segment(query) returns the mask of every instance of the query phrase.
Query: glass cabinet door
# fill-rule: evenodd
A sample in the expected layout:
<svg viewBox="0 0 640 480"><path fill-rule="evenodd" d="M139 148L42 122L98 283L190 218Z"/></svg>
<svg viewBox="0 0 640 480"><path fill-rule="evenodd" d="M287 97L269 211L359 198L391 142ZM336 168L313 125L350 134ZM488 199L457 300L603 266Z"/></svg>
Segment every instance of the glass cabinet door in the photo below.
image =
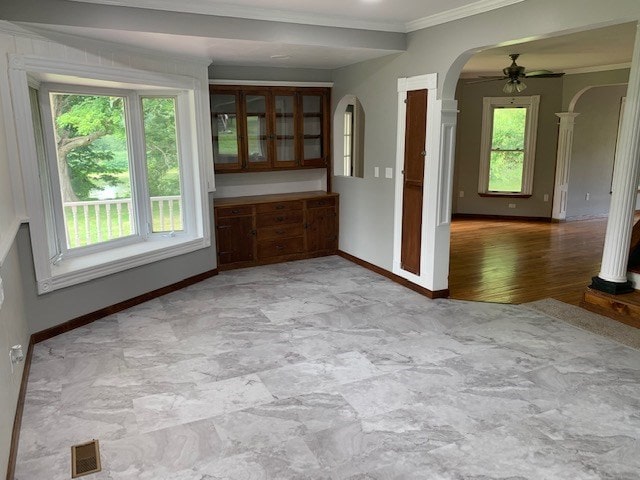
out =
<svg viewBox="0 0 640 480"><path fill-rule="evenodd" d="M247 93L244 98L247 144L247 159L246 166L248 169L263 168L268 168L270 164L269 147L268 143L269 137L269 128L267 114L267 94L259 94Z"/></svg>
<svg viewBox="0 0 640 480"><path fill-rule="evenodd" d="M302 164L306 166L310 166L314 165L321 166L325 165L324 156L324 135L323 100L324 98L322 94L305 94L301 94L302 120L303 141L302 150Z"/></svg>
<svg viewBox="0 0 640 480"><path fill-rule="evenodd" d="M298 164L296 152L296 143L297 137L295 129L295 95L292 93L278 93L274 95L275 133L273 137L274 143L274 167L292 167Z"/></svg>
<svg viewBox="0 0 640 480"><path fill-rule="evenodd" d="M238 108L239 104L238 100L239 94L235 92L211 94L210 98L212 121L213 144L214 156L214 165L216 170L239 170L243 167L240 156L241 148L241 138L238 127Z"/></svg>

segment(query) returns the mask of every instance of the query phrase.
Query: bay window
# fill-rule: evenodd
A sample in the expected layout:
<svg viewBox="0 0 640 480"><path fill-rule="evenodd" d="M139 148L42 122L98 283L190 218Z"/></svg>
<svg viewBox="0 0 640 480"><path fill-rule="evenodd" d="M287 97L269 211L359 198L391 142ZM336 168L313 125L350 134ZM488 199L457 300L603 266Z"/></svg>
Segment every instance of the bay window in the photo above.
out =
<svg viewBox="0 0 640 480"><path fill-rule="evenodd" d="M59 67L45 60L36 60L33 67L13 71L11 77L16 96L29 106L16 110L17 125L21 121L26 130L19 140L26 159L23 163L38 291L42 293L209 246L207 182L209 171L202 156L205 137L197 119L207 118L196 79L123 69L102 68L94 74L112 77L108 80L49 72Z"/></svg>

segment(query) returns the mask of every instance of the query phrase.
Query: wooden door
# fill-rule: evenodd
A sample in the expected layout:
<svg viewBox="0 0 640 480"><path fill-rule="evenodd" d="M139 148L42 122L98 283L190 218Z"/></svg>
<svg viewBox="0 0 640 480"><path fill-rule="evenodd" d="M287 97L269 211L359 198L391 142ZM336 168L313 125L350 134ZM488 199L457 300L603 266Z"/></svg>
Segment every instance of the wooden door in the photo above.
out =
<svg viewBox="0 0 640 480"><path fill-rule="evenodd" d="M254 250L255 248L255 233L252 216L241 216L237 217L218 218L216 223L217 235L217 243L219 264L222 265L239 262L251 261L255 260Z"/></svg>
<svg viewBox="0 0 640 480"><path fill-rule="evenodd" d="M307 211L307 247L310 252L330 250L337 250L337 244L336 212L334 207L324 207L320 208L312 208Z"/></svg>
<svg viewBox="0 0 640 480"><path fill-rule="evenodd" d="M327 97L325 91L319 91L306 90L299 95L299 101L298 108L301 113L300 118L299 129L301 133L300 156L302 166L312 166L321 167L326 165L326 117L327 113L326 104Z"/></svg>
<svg viewBox="0 0 640 480"><path fill-rule="evenodd" d="M421 235L422 229L422 217L424 170L426 153L425 148L426 134L427 96L427 90L408 91L406 115L405 152L404 168L401 258L401 268L417 275L420 275L420 265L422 241Z"/></svg>

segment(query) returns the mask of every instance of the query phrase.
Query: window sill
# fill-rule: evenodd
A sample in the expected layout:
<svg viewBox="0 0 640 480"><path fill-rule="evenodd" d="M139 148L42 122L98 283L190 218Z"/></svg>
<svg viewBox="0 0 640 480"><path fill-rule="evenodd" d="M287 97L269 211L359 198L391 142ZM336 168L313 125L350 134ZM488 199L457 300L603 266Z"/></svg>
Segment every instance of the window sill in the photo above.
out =
<svg viewBox="0 0 640 480"><path fill-rule="evenodd" d="M481 197L499 197L520 198L529 198L533 195L532 194L510 193L509 193L487 192L489 193L479 193L477 194Z"/></svg>
<svg viewBox="0 0 640 480"><path fill-rule="evenodd" d="M65 259L50 268L50 278L38 279L38 294L43 294L126 270L202 249L210 246L210 239L202 237L172 237L146 241L78 257Z"/></svg>

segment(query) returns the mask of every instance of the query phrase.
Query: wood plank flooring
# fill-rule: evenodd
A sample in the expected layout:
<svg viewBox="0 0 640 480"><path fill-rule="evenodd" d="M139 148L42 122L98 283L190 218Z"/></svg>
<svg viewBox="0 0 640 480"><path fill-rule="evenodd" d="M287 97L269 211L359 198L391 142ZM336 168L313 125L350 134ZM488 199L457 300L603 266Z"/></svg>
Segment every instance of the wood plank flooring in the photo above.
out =
<svg viewBox="0 0 640 480"><path fill-rule="evenodd" d="M602 254L607 218L561 223L552 223L512 220L455 219L452 223L451 244L451 258L449 282L451 298L468 300L518 304L551 297L571 304L578 305L593 276L598 275Z"/></svg>

